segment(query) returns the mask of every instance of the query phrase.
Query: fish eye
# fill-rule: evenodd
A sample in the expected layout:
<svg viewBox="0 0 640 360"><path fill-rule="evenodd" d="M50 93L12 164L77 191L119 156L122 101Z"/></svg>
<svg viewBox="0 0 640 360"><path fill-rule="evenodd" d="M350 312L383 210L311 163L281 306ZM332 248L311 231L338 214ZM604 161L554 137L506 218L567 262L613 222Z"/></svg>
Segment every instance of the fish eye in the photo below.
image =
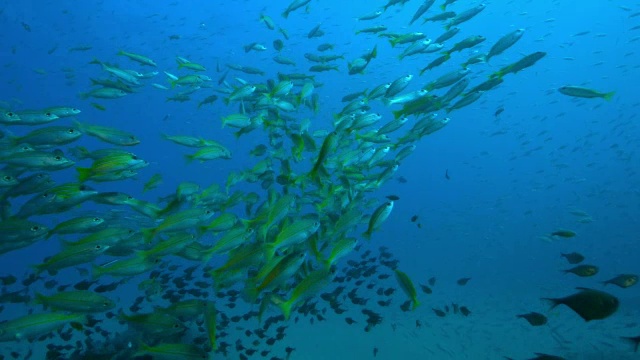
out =
<svg viewBox="0 0 640 360"><path fill-rule="evenodd" d="M178 328L180 328L180 325L178 324L174 324L174 326L173 327L177 329Z"/></svg>
<svg viewBox="0 0 640 360"><path fill-rule="evenodd" d="M96 217L92 219L94 220L92 221L97 222L101 222L102 219L98 217Z"/></svg>
<svg viewBox="0 0 640 360"><path fill-rule="evenodd" d="M109 307L110 306L109 302L105 301L103 304L105 307Z"/></svg>
<svg viewBox="0 0 640 360"><path fill-rule="evenodd" d="M83 191L87 190L87 187L83 185L81 185L80 187L79 185L79 190Z"/></svg>
<svg viewBox="0 0 640 360"><path fill-rule="evenodd" d="M14 113L13 112L9 112L5 114L8 116L11 117L15 116L14 115Z"/></svg>
<svg viewBox="0 0 640 360"><path fill-rule="evenodd" d="M72 134L76 131L74 129L70 129L69 128L68 133Z"/></svg>
<svg viewBox="0 0 640 360"><path fill-rule="evenodd" d="M128 195L127 198L127 200L133 200L134 198L132 196Z"/></svg>
<svg viewBox="0 0 640 360"><path fill-rule="evenodd" d="M132 140L136 140L135 136L130 136L131 141Z"/></svg>
<svg viewBox="0 0 640 360"><path fill-rule="evenodd" d="M133 156L131 157L133 160L137 160L139 158L135 155L131 155Z"/></svg>
<svg viewBox="0 0 640 360"><path fill-rule="evenodd" d="M95 248L97 250L99 250L103 247L100 245L96 245Z"/></svg>
<svg viewBox="0 0 640 360"><path fill-rule="evenodd" d="M6 181L11 181L12 179L12 177L7 175L2 178Z"/></svg>
<svg viewBox="0 0 640 360"><path fill-rule="evenodd" d="M58 161L62 160L62 157L58 155L53 158Z"/></svg>
<svg viewBox="0 0 640 360"><path fill-rule="evenodd" d="M44 114L48 117L51 117L52 115L52 113L48 112Z"/></svg>
<svg viewBox="0 0 640 360"><path fill-rule="evenodd" d="M31 231L35 232L39 231L40 227L38 226L33 226L32 228L31 226Z"/></svg>

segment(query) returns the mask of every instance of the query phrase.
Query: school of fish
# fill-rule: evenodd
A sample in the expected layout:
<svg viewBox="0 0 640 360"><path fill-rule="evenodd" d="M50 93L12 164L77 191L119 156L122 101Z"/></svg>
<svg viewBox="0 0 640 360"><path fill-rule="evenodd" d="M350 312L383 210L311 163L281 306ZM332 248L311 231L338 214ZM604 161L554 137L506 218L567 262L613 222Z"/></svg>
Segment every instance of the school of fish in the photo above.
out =
<svg viewBox="0 0 640 360"><path fill-rule="evenodd" d="M288 359L296 349L289 345L279 354L271 346L285 338L288 320L304 318L322 322L329 308L337 315L343 314L346 300L362 309L363 319L344 318L347 325L358 324L367 332L384 320L380 309L390 305L396 286L407 296L400 308L409 312L425 304L436 283L435 277L417 287L376 236L392 213L397 197L378 200L375 195L428 136L455 122L455 111L472 105L496 88L546 58L545 48L527 52L514 62L501 63L501 55L513 51L526 35L524 28L507 31L499 39L466 32L464 24L482 16L491 5L450 0L393 0L354 21L362 25L353 36L367 38L369 48L356 58L346 60L333 43L319 43L316 53L305 53L308 70L298 74L286 70L303 67L280 53L290 40L287 19L320 6L310 0L294 0L277 16L263 12L258 19L273 36L273 44L251 43L240 48L250 64L252 52L272 51L278 73L233 63L197 63L178 55L175 65L162 64L131 49L112 49L113 57L87 59L93 68L92 86L67 104L29 110L5 107L0 110L0 257L43 242L58 242L61 250L51 257L33 259L32 272L21 279L12 274L0 277L3 303L31 303L35 310L0 323L0 344L48 342L47 359L125 359L146 356L156 359L205 359L216 353L242 358ZM160 194L160 201L143 200L142 194L153 193L171 169L150 174L148 168L153 159L141 159L135 149L146 145L133 133L84 118L83 110L90 106L104 112L119 100L152 89L173 101L207 111L216 108L223 131L231 131L240 142L250 132L263 132L265 141L250 148L254 166L228 173L225 184L181 182L171 194ZM313 117L326 105L315 90L322 87L323 72L337 72L349 77L364 74L383 45L395 50L399 62L408 57L423 57L426 67L407 70L407 75L344 95L342 108L326 124ZM184 153L185 161L195 168L207 162L232 163L234 152L214 138L161 133L167 147ZM607 292L581 287L568 297L547 299L553 307L565 304L586 321L605 319L617 311L620 300ZM408 25L438 21L445 28L431 39L421 32L394 32L376 21L396 8L418 6ZM615 92L602 92L574 85L557 88L560 94L579 98L611 100ZM573 267L562 271L585 278L598 274L598 266L581 264L584 255L562 254ZM432 310L437 317L472 315L468 307L454 303ZM124 286L134 286L141 295L132 303L122 303L113 291ZM638 283L637 274L622 274L605 282L625 289ZM539 312L513 315L536 327L552 321ZM474 70L490 61L502 67L483 80L474 75ZM138 182L141 195L119 192L119 183ZM301 35L311 40L325 36L320 23ZM560 229L547 236L549 240L576 237L574 231ZM432 69L458 61L444 76L430 76ZM236 301L256 305L257 310L236 314ZM31 354L17 351L0 357L28 359ZM119 323L122 333L105 330L107 323ZM78 273L84 280L70 284L64 277ZM405 91L411 83L421 83L421 90ZM76 180L59 184L60 173ZM538 354L535 359L561 359L552 355ZM464 287L472 278L460 278L456 284ZM242 340L231 333L242 325ZM371 111L373 105L388 110L382 113ZM629 337L637 350L640 339ZM32 291L34 283L44 290ZM377 255L370 247L380 247Z"/></svg>

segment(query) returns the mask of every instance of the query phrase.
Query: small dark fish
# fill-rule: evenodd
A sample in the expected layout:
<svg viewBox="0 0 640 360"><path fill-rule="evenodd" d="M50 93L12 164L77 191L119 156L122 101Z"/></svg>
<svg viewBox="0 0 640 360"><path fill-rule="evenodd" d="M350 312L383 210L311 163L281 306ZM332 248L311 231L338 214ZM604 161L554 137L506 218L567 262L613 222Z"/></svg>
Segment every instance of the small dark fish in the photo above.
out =
<svg viewBox="0 0 640 360"><path fill-rule="evenodd" d="M445 172L445 178L448 180L450 180L450 177L448 173L448 169L446 169Z"/></svg>
<svg viewBox="0 0 640 360"><path fill-rule="evenodd" d="M422 324L420 320L416 319L416 328L421 328L422 326Z"/></svg>
<svg viewBox="0 0 640 360"><path fill-rule="evenodd" d="M461 314L466 317L470 315L471 313L471 311L465 306L461 306L459 309Z"/></svg>
<svg viewBox="0 0 640 360"><path fill-rule="evenodd" d="M436 315L436 316L441 317L445 317L446 315L447 314L443 311L439 309L432 308L432 309Z"/></svg>
<svg viewBox="0 0 640 360"><path fill-rule="evenodd" d="M385 197L388 199L394 201L396 201L400 199L398 196L394 195L389 195Z"/></svg>
<svg viewBox="0 0 640 360"><path fill-rule="evenodd" d="M397 178L398 182L402 183L406 183L408 182L407 179L402 176L400 176Z"/></svg>
<svg viewBox="0 0 640 360"><path fill-rule="evenodd" d="M30 25L24 22L21 22L21 24L24 30L28 32L31 32L31 29Z"/></svg>
<svg viewBox="0 0 640 360"><path fill-rule="evenodd" d="M457 280L457 284L461 286L463 286L467 284L470 279L471 281L471 278L459 278L461 279Z"/></svg>
<svg viewBox="0 0 640 360"><path fill-rule="evenodd" d="M179 35L173 34L175 35L172 35L168 36L168 39L171 40L178 40L182 37Z"/></svg>
<svg viewBox="0 0 640 360"><path fill-rule="evenodd" d="M518 318L522 318L526 320L533 326L539 326L543 325L547 323L547 317L542 314L535 312L529 312L531 313L517 315L516 317Z"/></svg>
<svg viewBox="0 0 640 360"><path fill-rule="evenodd" d="M637 336L633 337L621 337L621 338L630 342L634 345L634 352L638 352L638 351L640 344L640 336Z"/></svg>
<svg viewBox="0 0 640 360"><path fill-rule="evenodd" d="M403 312L407 312L410 311L411 307L412 300L407 300L403 304L402 303L400 307Z"/></svg>
<svg viewBox="0 0 640 360"><path fill-rule="evenodd" d="M8 286L13 284L17 282L17 278L16 277L12 275L7 275L9 276L0 277L0 283L4 286Z"/></svg>
<svg viewBox="0 0 640 360"><path fill-rule="evenodd" d="M576 236L576 233L570 230L558 230L551 233L552 236L556 236L566 238L571 238Z"/></svg>
<svg viewBox="0 0 640 360"><path fill-rule="evenodd" d="M505 108L501 106L497 108L494 114L495 117L497 118L500 114L504 112Z"/></svg>
<svg viewBox="0 0 640 360"><path fill-rule="evenodd" d="M596 266L592 265L578 265L578 266L565 270L561 270L565 273L572 273L578 276L583 277L589 277L597 274L599 270L600 269Z"/></svg>
<svg viewBox="0 0 640 360"><path fill-rule="evenodd" d="M273 41L273 46L276 51L281 51L284 46L283 40L277 39Z"/></svg>
<svg viewBox="0 0 640 360"><path fill-rule="evenodd" d="M288 346L285 349L285 351L288 357L289 355L290 357L290 354L296 349Z"/></svg>
<svg viewBox="0 0 640 360"><path fill-rule="evenodd" d="M384 293L385 296L389 296L393 294L395 292L395 288L389 288L385 290Z"/></svg>
<svg viewBox="0 0 640 360"><path fill-rule="evenodd" d="M350 325L356 323L356 321L349 317L347 317L346 319L345 317L345 322Z"/></svg>
<svg viewBox="0 0 640 360"><path fill-rule="evenodd" d="M580 291L572 295L562 298L542 298L552 303L552 309L561 304L569 307L587 322L593 320L598 320L606 318L616 312L619 306L619 300L614 296L605 292L586 288L578 287Z"/></svg>
<svg viewBox="0 0 640 360"><path fill-rule="evenodd" d="M432 289L429 287L425 285L421 284L420 285L420 286L423 292L427 294L432 294Z"/></svg>
<svg viewBox="0 0 640 360"><path fill-rule="evenodd" d="M411 218L411 222L416 222L418 219L418 215L413 215Z"/></svg>
<svg viewBox="0 0 640 360"><path fill-rule="evenodd" d="M100 104L94 102L93 101L90 105L98 110L103 111L107 110L106 109L106 107Z"/></svg>
<svg viewBox="0 0 640 360"><path fill-rule="evenodd" d="M117 281L118 282L112 282L114 283L100 285L92 290L98 293L101 293L113 291L122 283Z"/></svg>
<svg viewBox="0 0 640 360"><path fill-rule="evenodd" d="M565 358L553 355L546 354L542 353L533 353L537 356L534 358L529 359L532 360L566 360Z"/></svg>
<svg viewBox="0 0 640 360"><path fill-rule="evenodd" d="M566 253L561 253L561 256L565 258L571 264L577 264L583 261L585 258L584 256L576 252L571 252L573 253L564 254Z"/></svg>
<svg viewBox="0 0 640 360"><path fill-rule="evenodd" d="M436 278L435 277L431 277L428 281L428 284L431 286L435 286L436 280Z"/></svg>
<svg viewBox="0 0 640 360"><path fill-rule="evenodd" d="M378 353L378 349L379 348L375 347L373 349L373 357L376 357Z"/></svg>
<svg viewBox="0 0 640 360"><path fill-rule="evenodd" d="M92 281L84 280L80 282L79 282L73 286L77 290L87 290L94 284L98 282L98 280Z"/></svg>
<svg viewBox="0 0 640 360"><path fill-rule="evenodd" d="M638 282L638 275L632 274L622 274L603 282L604 285L611 284L617 285L618 286L622 288L627 288L634 285Z"/></svg>

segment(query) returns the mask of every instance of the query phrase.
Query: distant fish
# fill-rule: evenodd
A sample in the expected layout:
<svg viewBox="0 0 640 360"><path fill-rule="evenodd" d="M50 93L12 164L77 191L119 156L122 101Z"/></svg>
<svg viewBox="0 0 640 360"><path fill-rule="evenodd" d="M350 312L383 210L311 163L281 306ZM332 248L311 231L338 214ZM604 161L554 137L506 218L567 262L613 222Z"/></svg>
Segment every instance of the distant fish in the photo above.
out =
<svg viewBox="0 0 640 360"><path fill-rule="evenodd" d="M576 252L572 252L567 254L563 253L560 255L568 260L567 261L571 264L577 264L583 261L585 258L584 256Z"/></svg>
<svg viewBox="0 0 640 360"><path fill-rule="evenodd" d="M603 282L604 285L611 284L613 284L618 286L622 288L627 288L636 284L637 283L639 278L638 275L632 274L622 274Z"/></svg>
<svg viewBox="0 0 640 360"><path fill-rule="evenodd" d="M547 317L542 314L535 312L529 312L531 313L517 315L516 317L525 319L530 325L535 326L539 326L543 325L547 323Z"/></svg>

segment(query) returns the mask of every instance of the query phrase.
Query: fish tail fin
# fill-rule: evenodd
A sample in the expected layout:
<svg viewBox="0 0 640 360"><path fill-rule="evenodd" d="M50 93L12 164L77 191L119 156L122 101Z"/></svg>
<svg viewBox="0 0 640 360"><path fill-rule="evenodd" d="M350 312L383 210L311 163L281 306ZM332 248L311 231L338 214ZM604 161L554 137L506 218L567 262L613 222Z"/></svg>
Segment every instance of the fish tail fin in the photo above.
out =
<svg viewBox="0 0 640 360"><path fill-rule="evenodd" d="M102 65L102 62L96 58L94 58L87 64L97 64Z"/></svg>
<svg viewBox="0 0 640 360"><path fill-rule="evenodd" d="M104 270L101 266L94 264L92 264L91 269L92 267L91 275L94 280L99 278L100 277L104 274Z"/></svg>
<svg viewBox="0 0 640 360"><path fill-rule="evenodd" d="M85 181L91 177L91 168L87 168L77 167L76 170L78 173L78 178L80 182L84 182Z"/></svg>
<svg viewBox="0 0 640 360"><path fill-rule="evenodd" d="M280 308L283 313L285 320L288 320L290 317L293 303L289 300L290 301L285 301L275 295L271 297L271 301Z"/></svg>
<svg viewBox="0 0 640 360"><path fill-rule="evenodd" d="M216 248L212 247L211 248L204 250L202 254L203 255L202 258L203 263L208 263L215 253L215 249Z"/></svg>
<svg viewBox="0 0 640 360"><path fill-rule="evenodd" d="M246 281L244 292L244 295L247 301L252 304L257 302L260 292L258 287L254 278L251 278Z"/></svg>
<svg viewBox="0 0 640 360"><path fill-rule="evenodd" d="M275 253L276 249L274 244L272 243L267 243L269 244L265 244L265 257L266 263L268 263L272 260L275 255Z"/></svg>
<svg viewBox="0 0 640 360"><path fill-rule="evenodd" d="M400 118L403 114L403 111L402 110L398 110L396 111L392 111L393 114L395 119L396 119Z"/></svg>
<svg viewBox="0 0 640 360"><path fill-rule="evenodd" d="M371 235L372 233L368 230L364 232L361 235L367 240L371 240Z"/></svg>
<svg viewBox="0 0 640 360"><path fill-rule="evenodd" d="M285 12L281 13L282 17L284 17L286 19L288 18L289 12L287 11L283 11Z"/></svg>
<svg viewBox="0 0 640 360"><path fill-rule="evenodd" d="M188 154L184 155L184 157L186 161L187 164L191 164L194 161L195 157L195 156L191 154Z"/></svg>
<svg viewBox="0 0 640 360"><path fill-rule="evenodd" d="M611 101L614 95L615 95L615 91L614 91L612 92L611 92L604 94L603 98L607 101Z"/></svg>
<svg viewBox="0 0 640 360"><path fill-rule="evenodd" d="M322 180L319 171L319 167L315 167L307 174L307 178L311 180L315 184L321 187L322 183Z"/></svg>
<svg viewBox="0 0 640 360"><path fill-rule="evenodd" d="M35 295L35 299L34 297L33 303L39 305L43 305L45 309L45 311L48 307L46 304L46 296L40 293L36 292Z"/></svg>
<svg viewBox="0 0 640 360"><path fill-rule="evenodd" d="M145 228L141 229L142 234L145 241L145 243L150 244L153 239L156 233L156 232L155 228Z"/></svg>
<svg viewBox="0 0 640 360"><path fill-rule="evenodd" d="M81 92L79 95L80 99L85 100L89 98L90 97L88 92Z"/></svg>
<svg viewBox="0 0 640 360"><path fill-rule="evenodd" d="M413 303L412 310L415 311L421 304L416 298L414 301L413 299Z"/></svg>
<svg viewBox="0 0 640 360"><path fill-rule="evenodd" d="M443 11L447 10L446 9L446 5L442 4L444 5L440 5L440 9Z"/></svg>
<svg viewBox="0 0 640 360"><path fill-rule="evenodd" d="M120 56L124 56L125 54L125 52L124 51L120 49L116 55Z"/></svg>

